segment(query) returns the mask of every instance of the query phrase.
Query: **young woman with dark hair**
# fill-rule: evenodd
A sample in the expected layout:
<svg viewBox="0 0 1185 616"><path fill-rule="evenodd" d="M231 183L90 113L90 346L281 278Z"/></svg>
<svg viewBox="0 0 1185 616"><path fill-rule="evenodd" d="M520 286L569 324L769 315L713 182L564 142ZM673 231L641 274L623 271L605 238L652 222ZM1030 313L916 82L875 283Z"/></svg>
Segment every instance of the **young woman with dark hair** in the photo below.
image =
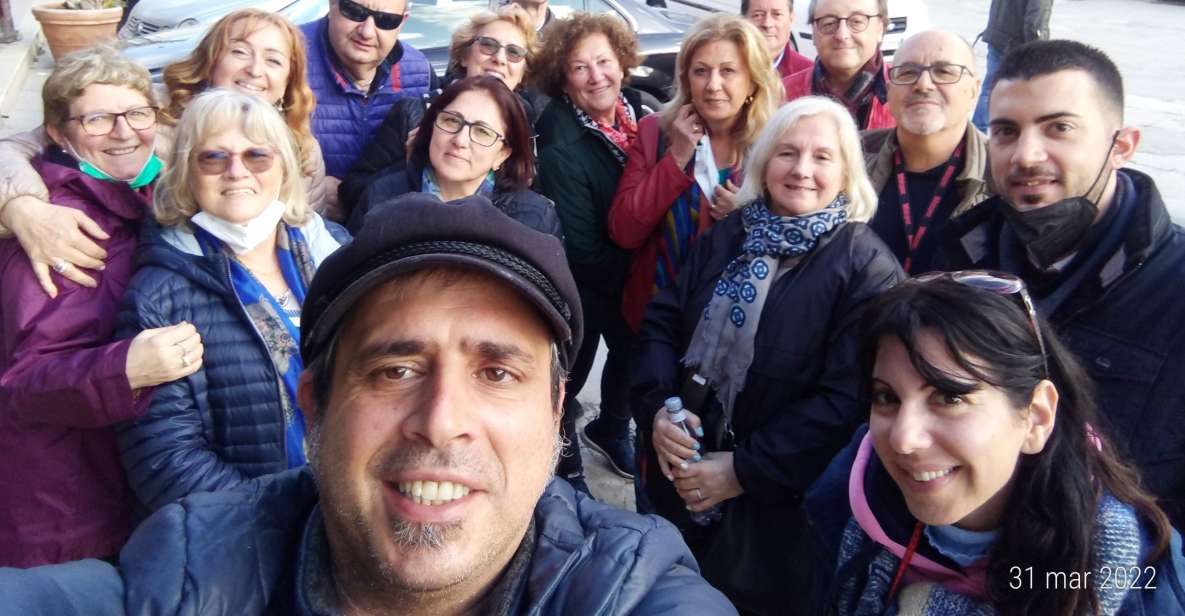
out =
<svg viewBox="0 0 1185 616"><path fill-rule="evenodd" d="M925 276L885 292L868 307L862 325L860 359L871 419L807 495L805 506L822 564L813 595L816 612L834 614L1045 614L1069 616L1092 614L1183 614L1181 540L1129 464L1117 457L1093 402L1091 382L1081 367L1036 314L1021 280L992 272L955 272Z"/></svg>
<svg viewBox="0 0 1185 616"><path fill-rule="evenodd" d="M509 216L533 228L560 237L560 225L552 202L529 189L535 168L530 128L518 97L498 78L489 75L459 79L445 89L425 114L410 148L407 165L391 169L375 177L350 215L348 227L356 231L362 224L367 212L378 203L409 192L429 192L446 201L483 193Z"/></svg>

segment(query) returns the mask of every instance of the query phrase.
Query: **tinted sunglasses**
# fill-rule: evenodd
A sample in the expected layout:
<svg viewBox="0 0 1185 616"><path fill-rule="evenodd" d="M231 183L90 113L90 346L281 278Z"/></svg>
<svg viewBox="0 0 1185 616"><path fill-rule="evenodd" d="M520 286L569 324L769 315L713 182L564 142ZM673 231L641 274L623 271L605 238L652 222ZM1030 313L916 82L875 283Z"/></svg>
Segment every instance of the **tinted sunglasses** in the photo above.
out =
<svg viewBox="0 0 1185 616"><path fill-rule="evenodd" d="M244 167L251 173L262 173L267 171L273 166L275 158L274 152L267 148L260 147L256 148L249 148L240 152L231 152L221 149L200 151L196 156L197 167L203 175L221 175L225 172L235 157L240 158Z"/></svg>
<svg viewBox="0 0 1185 616"><path fill-rule="evenodd" d="M527 53L527 49L515 44L508 44L504 45L496 39L489 37L482 36L475 39L475 43L478 47L478 49L483 55L492 56L496 55L500 49L505 49L507 61L511 63L519 63L526 59Z"/></svg>
<svg viewBox="0 0 1185 616"><path fill-rule="evenodd" d="M340 13L349 20L360 23L365 22L368 17L373 17L376 28L383 30L393 30L399 27L404 18L404 14L390 13L371 9L351 0L338 0L338 8Z"/></svg>
<svg viewBox="0 0 1185 616"><path fill-rule="evenodd" d="M1037 311L1024 283L1019 277L1007 273L984 270L964 270L951 272L933 272L914 277L913 281L921 284L937 280L949 280L961 285L1002 295L1019 297L1021 306L1027 313L1033 331L1036 337L1042 357L1045 377L1049 377L1048 357L1037 315Z"/></svg>

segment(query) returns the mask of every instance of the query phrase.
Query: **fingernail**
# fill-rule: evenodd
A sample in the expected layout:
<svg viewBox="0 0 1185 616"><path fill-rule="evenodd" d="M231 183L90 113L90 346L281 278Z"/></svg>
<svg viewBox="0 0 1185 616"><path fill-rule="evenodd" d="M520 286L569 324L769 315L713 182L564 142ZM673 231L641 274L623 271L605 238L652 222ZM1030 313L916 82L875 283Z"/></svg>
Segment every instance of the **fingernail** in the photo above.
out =
<svg viewBox="0 0 1185 616"><path fill-rule="evenodd" d="M672 475L665 475L665 476L668 480L673 482L673 478L674 479Z"/></svg>
<svg viewBox="0 0 1185 616"><path fill-rule="evenodd" d="M697 436L702 437L704 436L704 433L702 427L696 427L695 431L696 431Z"/></svg>
<svg viewBox="0 0 1185 616"><path fill-rule="evenodd" d="M698 453L696 453L692 458L692 462L698 462L702 460L702 456Z"/></svg>
<svg viewBox="0 0 1185 616"><path fill-rule="evenodd" d="M688 469L688 463L686 462L681 462L680 464L680 468L684 470Z"/></svg>
<svg viewBox="0 0 1185 616"><path fill-rule="evenodd" d="M699 442L695 442L693 445L693 449L698 451L699 449L700 451L701 446Z"/></svg>

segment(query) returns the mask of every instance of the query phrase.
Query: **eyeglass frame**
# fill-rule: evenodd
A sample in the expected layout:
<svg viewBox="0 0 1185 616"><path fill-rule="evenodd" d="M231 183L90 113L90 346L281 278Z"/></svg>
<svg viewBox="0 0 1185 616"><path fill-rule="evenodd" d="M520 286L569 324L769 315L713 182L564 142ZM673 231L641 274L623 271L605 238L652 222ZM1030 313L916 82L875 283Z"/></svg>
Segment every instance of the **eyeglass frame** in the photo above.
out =
<svg viewBox="0 0 1185 616"><path fill-rule="evenodd" d="M938 280L948 280L967 287L1006 296L1018 295L1021 301L1021 307L1026 311L1043 359L1044 378L1048 379L1050 374L1048 356L1035 304L1027 290L1027 286L1020 277L1008 273L989 270L959 270L946 272L930 272L913 277L908 281L917 284L924 284ZM969 282L977 277L988 279L1010 285L1006 288L990 287Z"/></svg>
<svg viewBox="0 0 1185 616"><path fill-rule="evenodd" d="M234 151L218 148L198 151L194 155L194 162L202 175L211 176L221 175L225 173L235 158L239 158L245 169L252 174L265 173L274 167L278 155L276 151L267 146L257 146L238 151ZM257 152L267 152L267 167L253 168L253 163L249 163L245 155L252 151ZM215 152L225 154L226 158L221 160L219 169L215 170L211 167L207 168L203 163L202 156Z"/></svg>
<svg viewBox="0 0 1185 616"><path fill-rule="evenodd" d="M836 33L841 22L846 23L849 30L854 33L864 32L870 24L873 17L884 20L885 16L880 14L853 13L845 17L840 17L833 15L812 18L809 23L814 27L818 29L820 33L830 36ZM857 29L850 20L854 17L864 17L867 21L864 26ZM815 25L819 22L829 19L835 19L834 26ZM831 28L830 31L826 28Z"/></svg>
<svg viewBox="0 0 1185 616"><path fill-rule="evenodd" d="M957 83L961 81L964 75L975 75L971 68L960 64L948 62L937 62L929 65L923 65L911 63L906 63L890 67L888 72L890 82L895 85L915 85L920 79L923 72L928 73L933 84L941 85L949 85ZM952 81L940 81L935 76L934 69L942 67L956 67L961 69L956 78ZM913 81L907 82L898 81L894 75L900 71L900 69L911 68L919 71L918 75Z"/></svg>
<svg viewBox="0 0 1185 616"><path fill-rule="evenodd" d="M506 142L506 138L496 130L483 122L476 122L467 120L464 116L456 112L447 110L441 110L436 116L433 121L433 125L449 134L455 135L458 134L467 127L469 128L468 136L471 141L483 147L493 147L497 144L499 140ZM497 137L491 143L486 144L474 138L473 131L473 126L479 126L492 133ZM456 117L462 124L455 132L440 124L441 117L446 115L450 117Z"/></svg>
<svg viewBox="0 0 1185 616"><path fill-rule="evenodd" d="M525 47L513 43L505 44L492 37L486 36L476 36L471 44L476 47L480 53L487 56L496 56L500 50L506 49L506 61L515 65L526 60L529 52ZM482 44L483 40L494 46L491 52L485 49ZM517 58L511 54L511 47L520 50L521 54Z"/></svg>
<svg viewBox="0 0 1185 616"><path fill-rule="evenodd" d="M154 105L144 105L128 109L120 113L106 112L98 112L85 114L81 114L67 118L68 121L77 121L82 128L83 132L90 136L99 137L108 136L113 130L121 117L131 130L136 131L146 130L156 126L159 120L159 107ZM88 130L85 120L87 118L101 117L102 116L108 116L112 117L111 126L106 132L98 133L93 133ZM152 110L152 120L150 124L139 128L135 127L127 118L127 114L138 111L148 109Z"/></svg>
<svg viewBox="0 0 1185 616"><path fill-rule="evenodd" d="M367 18L373 18L375 27L381 30L390 31L397 29L406 17L406 13L392 13L368 8L353 0L337 0L338 12L347 19L356 23L364 23ZM389 24L390 20L394 22Z"/></svg>

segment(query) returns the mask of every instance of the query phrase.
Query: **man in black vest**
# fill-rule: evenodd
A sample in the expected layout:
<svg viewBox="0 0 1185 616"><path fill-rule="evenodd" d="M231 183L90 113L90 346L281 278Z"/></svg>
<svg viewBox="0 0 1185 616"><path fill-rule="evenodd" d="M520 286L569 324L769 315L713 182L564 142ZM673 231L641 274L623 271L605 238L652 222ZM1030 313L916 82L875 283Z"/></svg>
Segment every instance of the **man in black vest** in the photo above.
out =
<svg viewBox="0 0 1185 616"><path fill-rule="evenodd" d="M1185 231L1171 221L1152 177L1123 167L1132 159L1140 140L1140 130L1123 124L1123 86L1119 70L1104 53L1076 41L1037 41L1013 49L1002 59L990 97L989 122L991 174L999 195L950 223L943 251L952 268L993 268L1017 274L1025 280L1040 312L1049 319L1099 386L1096 400L1108 425L1098 427L1139 467L1145 483L1178 528L1185 525L1185 267Z"/></svg>

